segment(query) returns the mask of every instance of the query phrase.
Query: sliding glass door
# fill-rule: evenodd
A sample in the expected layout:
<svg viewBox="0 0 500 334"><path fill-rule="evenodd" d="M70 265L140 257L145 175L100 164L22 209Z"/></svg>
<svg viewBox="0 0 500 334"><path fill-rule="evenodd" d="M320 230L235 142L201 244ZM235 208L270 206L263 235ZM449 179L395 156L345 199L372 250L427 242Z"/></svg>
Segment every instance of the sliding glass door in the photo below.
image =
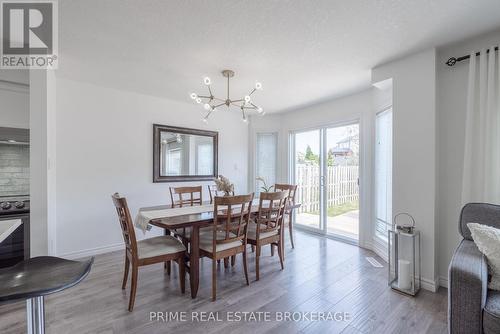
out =
<svg viewBox="0 0 500 334"><path fill-rule="evenodd" d="M321 228L321 217L320 213L321 207L321 191L320 182L321 170L320 166L321 150L320 130L311 130L313 131L301 132L294 134L294 171L295 179L294 184L298 185L296 199L302 204L300 210L298 210L296 218L296 223L303 226L317 230Z"/></svg>
<svg viewBox="0 0 500 334"><path fill-rule="evenodd" d="M350 239L358 240L359 230L359 124L348 125L329 128L325 129L326 141L326 153L327 157L325 169L325 175L326 227L327 233Z"/></svg>
<svg viewBox="0 0 500 334"><path fill-rule="evenodd" d="M296 224L301 227L342 238L357 241L359 232L359 123L350 123L345 125L321 128L313 130L293 133L291 139L293 158L292 182L298 185L297 196L297 201L303 204L296 214Z"/></svg>

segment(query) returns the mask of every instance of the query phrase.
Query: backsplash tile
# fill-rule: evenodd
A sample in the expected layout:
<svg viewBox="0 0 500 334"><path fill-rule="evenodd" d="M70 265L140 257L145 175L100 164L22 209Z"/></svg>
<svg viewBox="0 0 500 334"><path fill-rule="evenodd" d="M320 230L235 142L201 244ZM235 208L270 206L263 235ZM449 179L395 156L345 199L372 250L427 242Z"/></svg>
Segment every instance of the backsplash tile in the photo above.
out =
<svg viewBox="0 0 500 334"><path fill-rule="evenodd" d="M0 144L0 196L23 195L29 194L29 146L21 145Z"/></svg>

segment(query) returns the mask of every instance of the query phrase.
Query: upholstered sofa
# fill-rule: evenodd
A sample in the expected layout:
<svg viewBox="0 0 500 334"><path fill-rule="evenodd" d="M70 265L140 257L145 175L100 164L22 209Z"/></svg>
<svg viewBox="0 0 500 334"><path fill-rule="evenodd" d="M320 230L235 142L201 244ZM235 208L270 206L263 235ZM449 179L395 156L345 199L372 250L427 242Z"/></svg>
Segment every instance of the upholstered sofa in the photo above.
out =
<svg viewBox="0 0 500 334"><path fill-rule="evenodd" d="M448 294L448 318L449 332L453 334L462 333L472 334L476 333L495 334L500 334L500 291L487 290L488 276L488 269L486 259L473 242L467 223L475 222L500 228L500 206L482 203L469 203L464 206L460 216L459 231L463 239L455 251L449 267L448 278L449 285Z"/></svg>

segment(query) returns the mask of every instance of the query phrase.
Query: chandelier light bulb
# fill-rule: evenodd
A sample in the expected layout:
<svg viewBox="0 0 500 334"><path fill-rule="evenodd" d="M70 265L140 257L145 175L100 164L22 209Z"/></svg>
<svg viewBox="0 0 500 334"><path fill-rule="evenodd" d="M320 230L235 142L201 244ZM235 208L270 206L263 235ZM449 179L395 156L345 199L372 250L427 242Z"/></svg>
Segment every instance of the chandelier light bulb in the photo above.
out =
<svg viewBox="0 0 500 334"><path fill-rule="evenodd" d="M259 114L263 113L263 108L262 107L258 107L257 110Z"/></svg>
<svg viewBox="0 0 500 334"><path fill-rule="evenodd" d="M241 120L245 123L249 122L247 121L249 120L245 117Z"/></svg>
<svg viewBox="0 0 500 334"><path fill-rule="evenodd" d="M211 105L207 103L205 104L204 105L204 109L208 111L209 110L213 107L209 106Z"/></svg>
<svg viewBox="0 0 500 334"><path fill-rule="evenodd" d="M211 83L211 79L209 77L205 77L204 80L204 84L206 85L210 85Z"/></svg>
<svg viewBox="0 0 500 334"><path fill-rule="evenodd" d="M203 123L208 124L208 115L206 116L202 119Z"/></svg>
<svg viewBox="0 0 500 334"><path fill-rule="evenodd" d="M197 95L196 93L191 93L190 95L191 99L196 100L198 96Z"/></svg>
<svg viewBox="0 0 500 334"><path fill-rule="evenodd" d="M258 90L262 90L262 83L258 82L256 82L255 85L255 89Z"/></svg>
<svg viewBox="0 0 500 334"><path fill-rule="evenodd" d="M201 98L197 97L199 98L196 98L196 103L200 104L202 102Z"/></svg>
<svg viewBox="0 0 500 334"><path fill-rule="evenodd" d="M249 103L251 101L251 97L248 95L244 97L244 101L247 103Z"/></svg>

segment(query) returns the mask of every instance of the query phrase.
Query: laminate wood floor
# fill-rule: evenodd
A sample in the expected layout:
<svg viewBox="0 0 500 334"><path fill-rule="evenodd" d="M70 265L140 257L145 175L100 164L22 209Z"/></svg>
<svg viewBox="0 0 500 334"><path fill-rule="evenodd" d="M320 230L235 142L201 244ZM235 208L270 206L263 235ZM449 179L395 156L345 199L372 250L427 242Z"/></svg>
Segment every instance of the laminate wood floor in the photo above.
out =
<svg viewBox="0 0 500 334"><path fill-rule="evenodd" d="M271 258L269 247L266 247L261 258L261 281L255 281L254 254L249 253L250 286L246 286L240 256L235 267L226 269L222 266L218 268L218 300L211 303L211 261L204 258L201 263L200 286L197 299L191 299L187 283L185 295L180 294L177 265L169 278L161 264L140 268L135 308L131 314L127 310L129 290L121 291L124 252L114 252L96 256L94 266L89 276L77 286L46 298L46 333L55 333L259 333L447 333L446 314L447 305L446 290L442 289L436 294L422 290L416 298L401 295L388 288L386 279L387 265L372 252L350 245L315 235L297 232L295 250L286 244L285 270L281 271L277 254ZM0 305L0 333L25 333L25 302ZM300 320L278 321L277 316L285 313L306 317L323 311L336 316L345 311L348 315L344 321L312 321ZM189 321L150 321L150 312L184 312ZM229 314L235 319L237 311L270 316L269 321L227 321ZM218 316L222 321L191 321L193 315ZM385 268L376 268L366 260L367 256L375 257Z"/></svg>

